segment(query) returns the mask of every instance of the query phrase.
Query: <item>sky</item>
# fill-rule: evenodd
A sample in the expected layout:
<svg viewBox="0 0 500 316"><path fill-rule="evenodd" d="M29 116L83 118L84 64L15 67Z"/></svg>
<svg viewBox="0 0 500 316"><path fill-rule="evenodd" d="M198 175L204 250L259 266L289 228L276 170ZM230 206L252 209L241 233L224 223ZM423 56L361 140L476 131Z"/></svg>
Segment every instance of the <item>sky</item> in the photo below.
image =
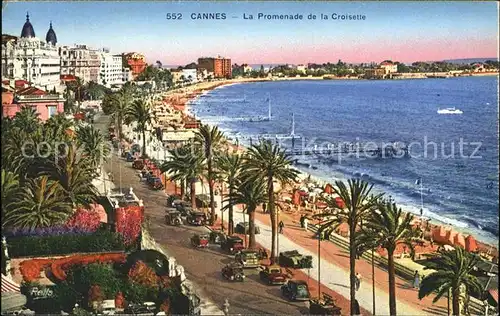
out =
<svg viewBox="0 0 500 316"><path fill-rule="evenodd" d="M19 36L28 11L37 37L44 39L51 20L60 45L85 44L94 48L108 47L113 53L139 52L144 54L148 62L153 63L159 60L165 65L184 65L197 60L201 56L224 56L232 59L233 63L265 64L302 63L314 62L318 63L343 61L348 63L379 62L388 59L407 63L449 59L498 57L498 4L494 2L247 2L183 2L179 1L163 2L103 2L99 1L71 2L3 2L2 19L2 33ZM258 13L269 14L303 14L303 20L269 20L257 19ZM191 15L200 13L218 13L227 15L225 20L204 20L192 19ZM366 20L332 20L333 13L365 16ZM169 13L182 16L181 20L166 19ZM316 20L308 20L310 14L316 15ZM328 16L328 20L320 19L321 14ZM243 18L253 15L253 20Z"/></svg>

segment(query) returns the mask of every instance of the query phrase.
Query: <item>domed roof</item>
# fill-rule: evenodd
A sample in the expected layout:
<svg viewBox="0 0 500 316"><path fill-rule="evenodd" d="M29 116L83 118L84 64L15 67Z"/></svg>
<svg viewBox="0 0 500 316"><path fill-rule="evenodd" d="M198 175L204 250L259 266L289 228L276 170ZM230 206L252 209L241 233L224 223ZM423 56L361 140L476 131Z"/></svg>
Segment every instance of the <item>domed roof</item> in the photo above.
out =
<svg viewBox="0 0 500 316"><path fill-rule="evenodd" d="M29 20L29 14L27 14L26 17L26 21L22 29L21 36L23 38L30 38L35 37L35 33L32 25Z"/></svg>
<svg viewBox="0 0 500 316"><path fill-rule="evenodd" d="M55 46L57 43L57 37L55 32L52 27L52 22L50 22L50 27L46 35L46 42L49 43L50 43Z"/></svg>

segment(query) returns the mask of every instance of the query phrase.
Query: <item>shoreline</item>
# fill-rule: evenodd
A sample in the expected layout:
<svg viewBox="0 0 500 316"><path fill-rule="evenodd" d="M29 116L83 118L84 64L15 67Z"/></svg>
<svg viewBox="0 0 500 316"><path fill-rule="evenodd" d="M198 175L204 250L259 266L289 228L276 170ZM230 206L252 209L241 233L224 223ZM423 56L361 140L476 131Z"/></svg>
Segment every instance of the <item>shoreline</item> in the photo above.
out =
<svg viewBox="0 0 500 316"><path fill-rule="evenodd" d="M250 82L254 82L277 81L275 80L264 80L250 80L240 79L228 80L220 82L216 82L204 83L207 85L200 84L204 88L194 85L189 96L185 97L184 105L184 114L199 120L203 123L200 119L196 118L189 110L192 105L200 96L218 88L225 86ZM458 226L431 218L432 224L429 224L431 233L434 229L441 227L446 230L452 229L452 230L460 233L465 236L470 235L476 239L478 250L485 252L490 252L494 257L498 258L499 252L496 244L479 240L473 233L466 232L464 229ZM315 182L324 187L327 183L333 183L336 181L344 181L344 179L334 178L329 181L313 175L299 168L298 166L292 165L292 168L298 170L300 174L299 178L302 179L310 178L312 182ZM226 137L227 140L232 149L243 153L247 148L241 144L237 145ZM414 221L420 221L420 216L400 206L405 213L409 213L414 215ZM299 80L305 78L290 78L293 80ZM186 92L174 92L177 93L188 93ZM300 182L303 183L304 179Z"/></svg>

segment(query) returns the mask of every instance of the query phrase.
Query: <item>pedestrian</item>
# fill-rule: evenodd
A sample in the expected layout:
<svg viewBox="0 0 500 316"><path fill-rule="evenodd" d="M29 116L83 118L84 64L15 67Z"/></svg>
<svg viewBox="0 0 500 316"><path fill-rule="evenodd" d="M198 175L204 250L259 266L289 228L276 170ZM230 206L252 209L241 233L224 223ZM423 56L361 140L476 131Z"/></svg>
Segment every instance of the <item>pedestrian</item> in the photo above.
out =
<svg viewBox="0 0 500 316"><path fill-rule="evenodd" d="M284 225L283 221L280 221L278 225L279 229L279 233L282 234L283 234L283 231Z"/></svg>
<svg viewBox="0 0 500 316"><path fill-rule="evenodd" d="M420 283L420 275L418 271L419 270L416 270L414 275L413 288L419 289Z"/></svg>
<svg viewBox="0 0 500 316"><path fill-rule="evenodd" d="M305 216L302 214L300 218L300 224L301 228L304 228L304 222Z"/></svg>
<svg viewBox="0 0 500 316"><path fill-rule="evenodd" d="M266 210L267 204L265 203L262 204L263 213L266 213Z"/></svg>
<svg viewBox="0 0 500 316"><path fill-rule="evenodd" d="M357 272L355 275L355 287L356 291L358 291L360 287L361 279L361 275Z"/></svg>
<svg viewBox="0 0 500 316"><path fill-rule="evenodd" d="M306 232L308 229L308 218L306 217L304 217L304 221L302 222L304 222L304 226L303 226Z"/></svg>

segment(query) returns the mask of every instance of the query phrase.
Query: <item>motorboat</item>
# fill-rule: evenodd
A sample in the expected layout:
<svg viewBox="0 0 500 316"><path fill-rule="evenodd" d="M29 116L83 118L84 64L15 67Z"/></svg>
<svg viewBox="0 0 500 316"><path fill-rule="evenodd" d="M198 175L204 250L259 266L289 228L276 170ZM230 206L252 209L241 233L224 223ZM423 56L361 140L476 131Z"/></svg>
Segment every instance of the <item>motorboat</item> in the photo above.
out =
<svg viewBox="0 0 500 316"><path fill-rule="evenodd" d="M461 109L457 109L454 107L451 108L439 109L437 111L438 114L463 114L463 111L459 110Z"/></svg>

